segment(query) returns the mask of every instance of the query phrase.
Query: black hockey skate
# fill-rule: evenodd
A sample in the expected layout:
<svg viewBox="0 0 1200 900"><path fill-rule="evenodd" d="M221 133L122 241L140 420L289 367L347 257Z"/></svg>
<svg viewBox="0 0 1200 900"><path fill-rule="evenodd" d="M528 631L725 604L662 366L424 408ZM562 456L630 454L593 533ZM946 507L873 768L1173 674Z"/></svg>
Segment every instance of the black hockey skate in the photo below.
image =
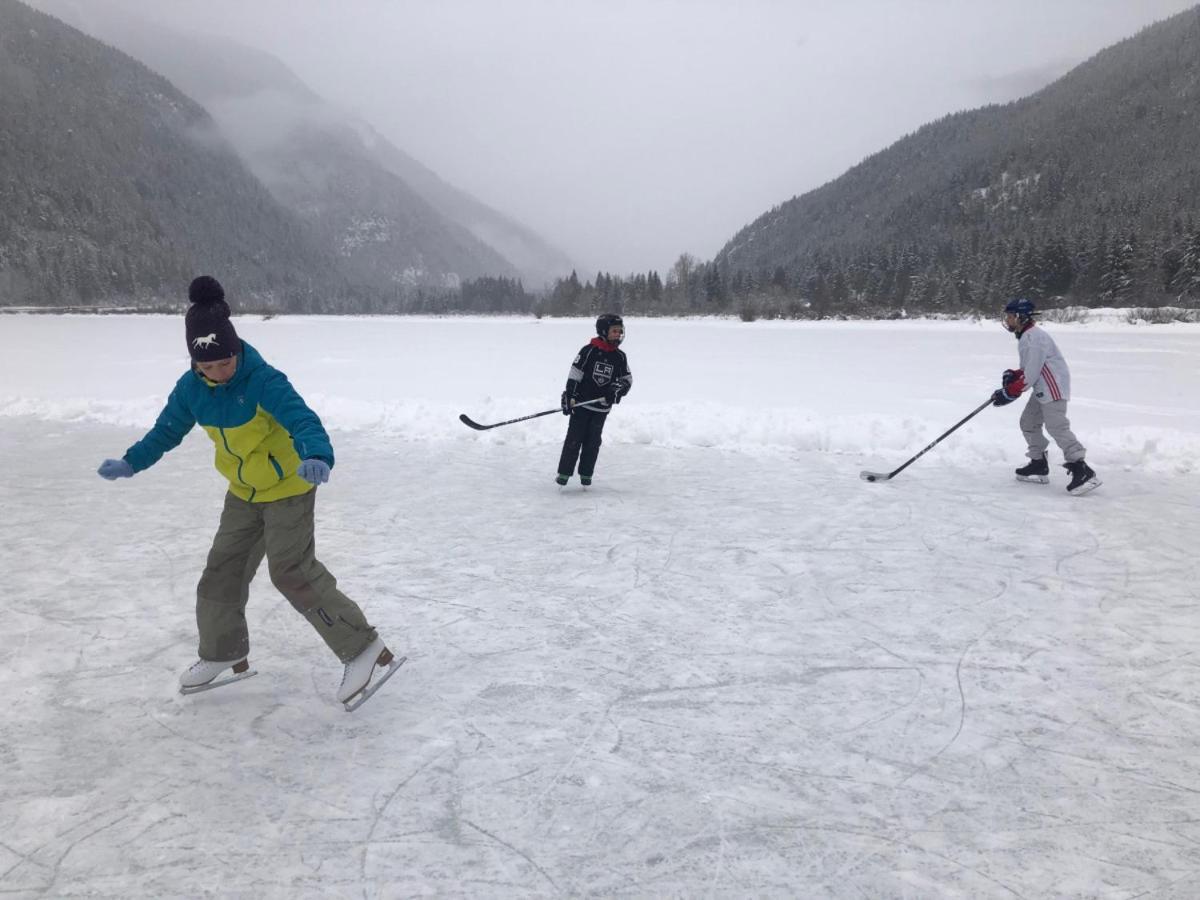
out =
<svg viewBox="0 0 1200 900"><path fill-rule="evenodd" d="M1095 472L1082 459L1073 462L1063 463L1064 467L1068 470L1071 476L1071 480L1067 487L1067 491L1073 495L1078 496L1089 492L1100 486L1102 482L1098 478Z"/></svg>
<svg viewBox="0 0 1200 900"><path fill-rule="evenodd" d="M592 485L592 477L580 475L580 482L582 486L586 487Z"/></svg>
<svg viewBox="0 0 1200 900"><path fill-rule="evenodd" d="M1046 456L1035 459L1031 459L1029 463L1015 470L1017 480L1027 482L1044 484L1049 482L1049 470Z"/></svg>

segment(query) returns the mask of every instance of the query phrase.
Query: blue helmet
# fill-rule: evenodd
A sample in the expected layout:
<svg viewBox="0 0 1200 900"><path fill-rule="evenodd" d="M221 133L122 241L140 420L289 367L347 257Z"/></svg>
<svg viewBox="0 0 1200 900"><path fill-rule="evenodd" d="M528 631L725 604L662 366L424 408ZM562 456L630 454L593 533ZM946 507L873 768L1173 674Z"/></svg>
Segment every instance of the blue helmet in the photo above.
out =
<svg viewBox="0 0 1200 900"><path fill-rule="evenodd" d="M1033 301L1028 299L1014 299L1007 304L1004 309L1004 313L1011 313L1016 315L1022 320L1027 320L1032 318L1036 313L1035 305Z"/></svg>
<svg viewBox="0 0 1200 900"><path fill-rule="evenodd" d="M1017 323L1015 327L1010 326L1006 320L1003 324L1005 328L1018 337L1033 325L1033 321L1036 314L1035 303L1030 299L1018 298L1007 303L1004 309L1005 315L1010 314L1016 317Z"/></svg>

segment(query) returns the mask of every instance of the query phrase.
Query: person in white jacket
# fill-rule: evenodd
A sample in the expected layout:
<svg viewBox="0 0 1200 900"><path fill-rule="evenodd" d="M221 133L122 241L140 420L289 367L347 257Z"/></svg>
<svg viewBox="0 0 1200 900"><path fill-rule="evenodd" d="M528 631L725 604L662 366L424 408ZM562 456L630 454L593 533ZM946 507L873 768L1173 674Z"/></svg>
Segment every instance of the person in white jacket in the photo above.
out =
<svg viewBox="0 0 1200 900"><path fill-rule="evenodd" d="M1019 346L1019 369L1004 371L1002 386L993 393L993 405L1000 406L1013 402L1028 387L1032 392L1020 418L1020 427L1027 444L1028 464L1015 470L1018 480L1036 483L1049 483L1047 430L1063 453L1065 460L1064 466L1071 476L1067 489L1073 496L1087 493L1102 484L1085 460L1085 449L1072 431L1067 416L1067 407L1070 396L1070 370L1055 341L1033 321L1036 312L1033 300L1017 299L1005 305L1004 327L1016 336Z"/></svg>

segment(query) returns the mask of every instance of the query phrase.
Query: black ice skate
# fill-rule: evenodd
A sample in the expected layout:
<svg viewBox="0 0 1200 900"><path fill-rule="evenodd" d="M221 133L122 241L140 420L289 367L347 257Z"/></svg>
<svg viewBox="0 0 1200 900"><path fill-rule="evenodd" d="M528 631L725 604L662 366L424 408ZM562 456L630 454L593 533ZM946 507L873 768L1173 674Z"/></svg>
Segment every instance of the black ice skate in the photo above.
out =
<svg viewBox="0 0 1200 900"><path fill-rule="evenodd" d="M1102 482L1098 478L1093 470L1082 459L1073 462L1063 463L1064 467L1068 470L1071 476L1071 480L1067 487L1067 491L1073 495L1081 495L1089 492L1100 486Z"/></svg>
<svg viewBox="0 0 1200 900"><path fill-rule="evenodd" d="M1047 458L1045 457L1030 460L1028 464L1015 470L1017 480L1027 482L1044 484L1049 482L1049 471Z"/></svg>
<svg viewBox="0 0 1200 900"><path fill-rule="evenodd" d="M568 482L570 476L561 474L557 474L555 480L557 484L561 486L565 486Z"/></svg>
<svg viewBox="0 0 1200 900"><path fill-rule="evenodd" d="M586 476L580 475L580 482L582 486L590 486L592 483L592 476Z"/></svg>

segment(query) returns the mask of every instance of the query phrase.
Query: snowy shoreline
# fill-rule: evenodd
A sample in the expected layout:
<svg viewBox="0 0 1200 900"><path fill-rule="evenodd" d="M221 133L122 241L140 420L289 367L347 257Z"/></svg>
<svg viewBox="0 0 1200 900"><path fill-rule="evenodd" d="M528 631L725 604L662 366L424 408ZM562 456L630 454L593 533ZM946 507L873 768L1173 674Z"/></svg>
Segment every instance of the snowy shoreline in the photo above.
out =
<svg viewBox="0 0 1200 900"><path fill-rule="evenodd" d="M995 322L911 320L883 322L757 322L713 319L631 320L626 348L635 374L635 391L616 412L605 442L672 448L706 448L774 457L814 452L834 454L871 469L916 451L985 398L1016 358L1014 342ZM590 337L591 321L482 317L239 317L238 330L295 382L333 431L375 433L390 440L456 443L471 441L542 448L561 441L561 421L550 417L481 435L467 432L456 418L464 412L481 421L497 421L556 406L571 356ZM1092 323L1046 324L1066 353L1074 374L1071 416L1097 464L1169 473L1200 471L1200 374L1192 361L1200 355L1200 324L1134 326L1119 322L1114 314ZM12 349L0 362L0 416L148 428L186 364L179 316L14 316L3 321ZM937 450L937 464L961 466L1011 465L1023 457L1015 407L984 412Z"/></svg>

